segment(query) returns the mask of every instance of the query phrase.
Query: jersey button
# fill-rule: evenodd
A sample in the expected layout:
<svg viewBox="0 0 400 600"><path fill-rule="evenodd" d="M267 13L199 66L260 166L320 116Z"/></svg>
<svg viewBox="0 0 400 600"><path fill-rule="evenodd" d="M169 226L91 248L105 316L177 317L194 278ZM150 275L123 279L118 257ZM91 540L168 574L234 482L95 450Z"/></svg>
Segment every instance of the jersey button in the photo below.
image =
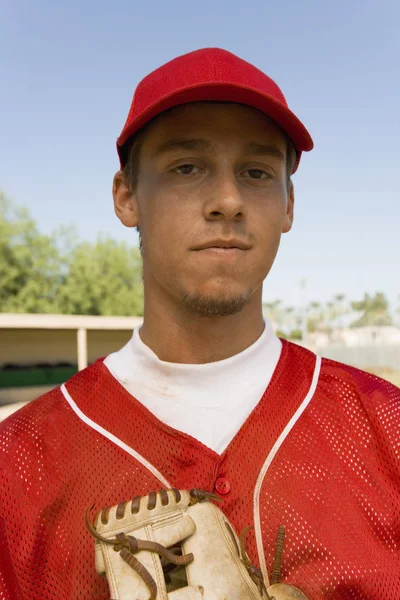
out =
<svg viewBox="0 0 400 600"><path fill-rule="evenodd" d="M228 494L231 490L231 485L229 481L224 477L220 477L216 479L215 485L215 489L219 494L224 495Z"/></svg>

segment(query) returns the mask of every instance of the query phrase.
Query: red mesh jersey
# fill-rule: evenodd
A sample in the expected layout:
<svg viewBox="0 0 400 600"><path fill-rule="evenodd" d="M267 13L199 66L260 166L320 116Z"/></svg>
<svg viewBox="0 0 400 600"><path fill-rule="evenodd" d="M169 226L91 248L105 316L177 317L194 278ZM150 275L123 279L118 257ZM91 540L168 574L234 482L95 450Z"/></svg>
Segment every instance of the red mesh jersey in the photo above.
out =
<svg viewBox="0 0 400 600"><path fill-rule="evenodd" d="M85 527L85 512L94 502L96 510L168 485L183 488L199 487L212 491L215 486L225 492L221 506L239 532L250 523L256 527L248 535L248 550L252 560L270 574L278 525L287 527L281 579L300 588L313 600L400 600L400 507L399 488L400 390L374 376L328 360L319 361L311 352L284 341L282 354L271 382L260 402L222 455L217 454L196 440L161 423L112 377L101 360L78 374L65 384L15 413L0 425L0 600L106 600L109 596L107 583L94 572L94 542Z"/></svg>

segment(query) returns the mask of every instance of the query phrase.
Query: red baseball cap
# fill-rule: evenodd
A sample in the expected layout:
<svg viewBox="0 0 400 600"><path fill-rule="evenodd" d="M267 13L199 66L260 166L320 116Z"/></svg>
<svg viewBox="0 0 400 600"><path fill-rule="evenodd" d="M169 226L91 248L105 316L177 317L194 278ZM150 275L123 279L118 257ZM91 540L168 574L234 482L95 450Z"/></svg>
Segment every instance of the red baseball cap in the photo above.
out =
<svg viewBox="0 0 400 600"><path fill-rule="evenodd" d="M205 48L180 56L163 65L145 77L138 85L135 91L126 123L117 141L117 146L121 167L124 167L127 157L127 143L142 127L159 114L171 108L184 104L201 101L233 102L246 105L259 110L275 121L278 125L291 139L297 152L297 159L293 172L297 169L302 151L310 151L313 147L312 138L300 120L289 110L285 97L276 83L259 69L228 51L217 48Z"/></svg>

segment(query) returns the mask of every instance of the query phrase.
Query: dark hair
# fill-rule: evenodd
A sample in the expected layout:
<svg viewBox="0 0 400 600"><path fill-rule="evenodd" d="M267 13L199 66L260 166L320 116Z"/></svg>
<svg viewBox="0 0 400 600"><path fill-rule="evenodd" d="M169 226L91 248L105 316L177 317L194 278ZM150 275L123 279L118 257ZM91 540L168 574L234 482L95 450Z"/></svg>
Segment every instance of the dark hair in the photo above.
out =
<svg viewBox="0 0 400 600"><path fill-rule="evenodd" d="M142 143L143 135L145 128L143 128L127 142L126 146L124 149L124 153L126 157L126 161L123 169L123 173L125 181L130 190L134 191L137 185L139 173L140 154Z"/></svg>
<svg viewBox="0 0 400 600"><path fill-rule="evenodd" d="M124 154L127 158L123 170L125 181L129 188L134 191L138 183L140 160L140 153L143 139L149 124L145 126L127 142L124 148ZM286 171L288 184L290 181L296 161L297 155L296 150L291 140L283 130L282 133L286 140Z"/></svg>
<svg viewBox="0 0 400 600"><path fill-rule="evenodd" d="M297 158L297 152L292 141L285 132L282 132L286 139L286 172L288 184L290 182L296 162Z"/></svg>

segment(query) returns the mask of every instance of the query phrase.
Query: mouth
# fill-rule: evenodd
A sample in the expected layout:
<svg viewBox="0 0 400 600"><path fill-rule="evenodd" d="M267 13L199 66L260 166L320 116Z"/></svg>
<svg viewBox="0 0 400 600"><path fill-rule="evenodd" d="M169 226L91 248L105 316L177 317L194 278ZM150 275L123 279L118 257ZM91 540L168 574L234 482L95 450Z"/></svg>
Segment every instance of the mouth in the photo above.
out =
<svg viewBox="0 0 400 600"><path fill-rule="evenodd" d="M228 251L245 251L250 249L250 246L244 242L240 240L234 239L214 239L192 249L195 251L204 251L206 250L219 251L222 253Z"/></svg>
<svg viewBox="0 0 400 600"><path fill-rule="evenodd" d="M200 259L204 259L207 263L216 261L218 264L222 262L225 264L235 264L242 259L250 248L250 246L241 240L235 239L215 239L217 240L212 240L196 247L192 249Z"/></svg>

